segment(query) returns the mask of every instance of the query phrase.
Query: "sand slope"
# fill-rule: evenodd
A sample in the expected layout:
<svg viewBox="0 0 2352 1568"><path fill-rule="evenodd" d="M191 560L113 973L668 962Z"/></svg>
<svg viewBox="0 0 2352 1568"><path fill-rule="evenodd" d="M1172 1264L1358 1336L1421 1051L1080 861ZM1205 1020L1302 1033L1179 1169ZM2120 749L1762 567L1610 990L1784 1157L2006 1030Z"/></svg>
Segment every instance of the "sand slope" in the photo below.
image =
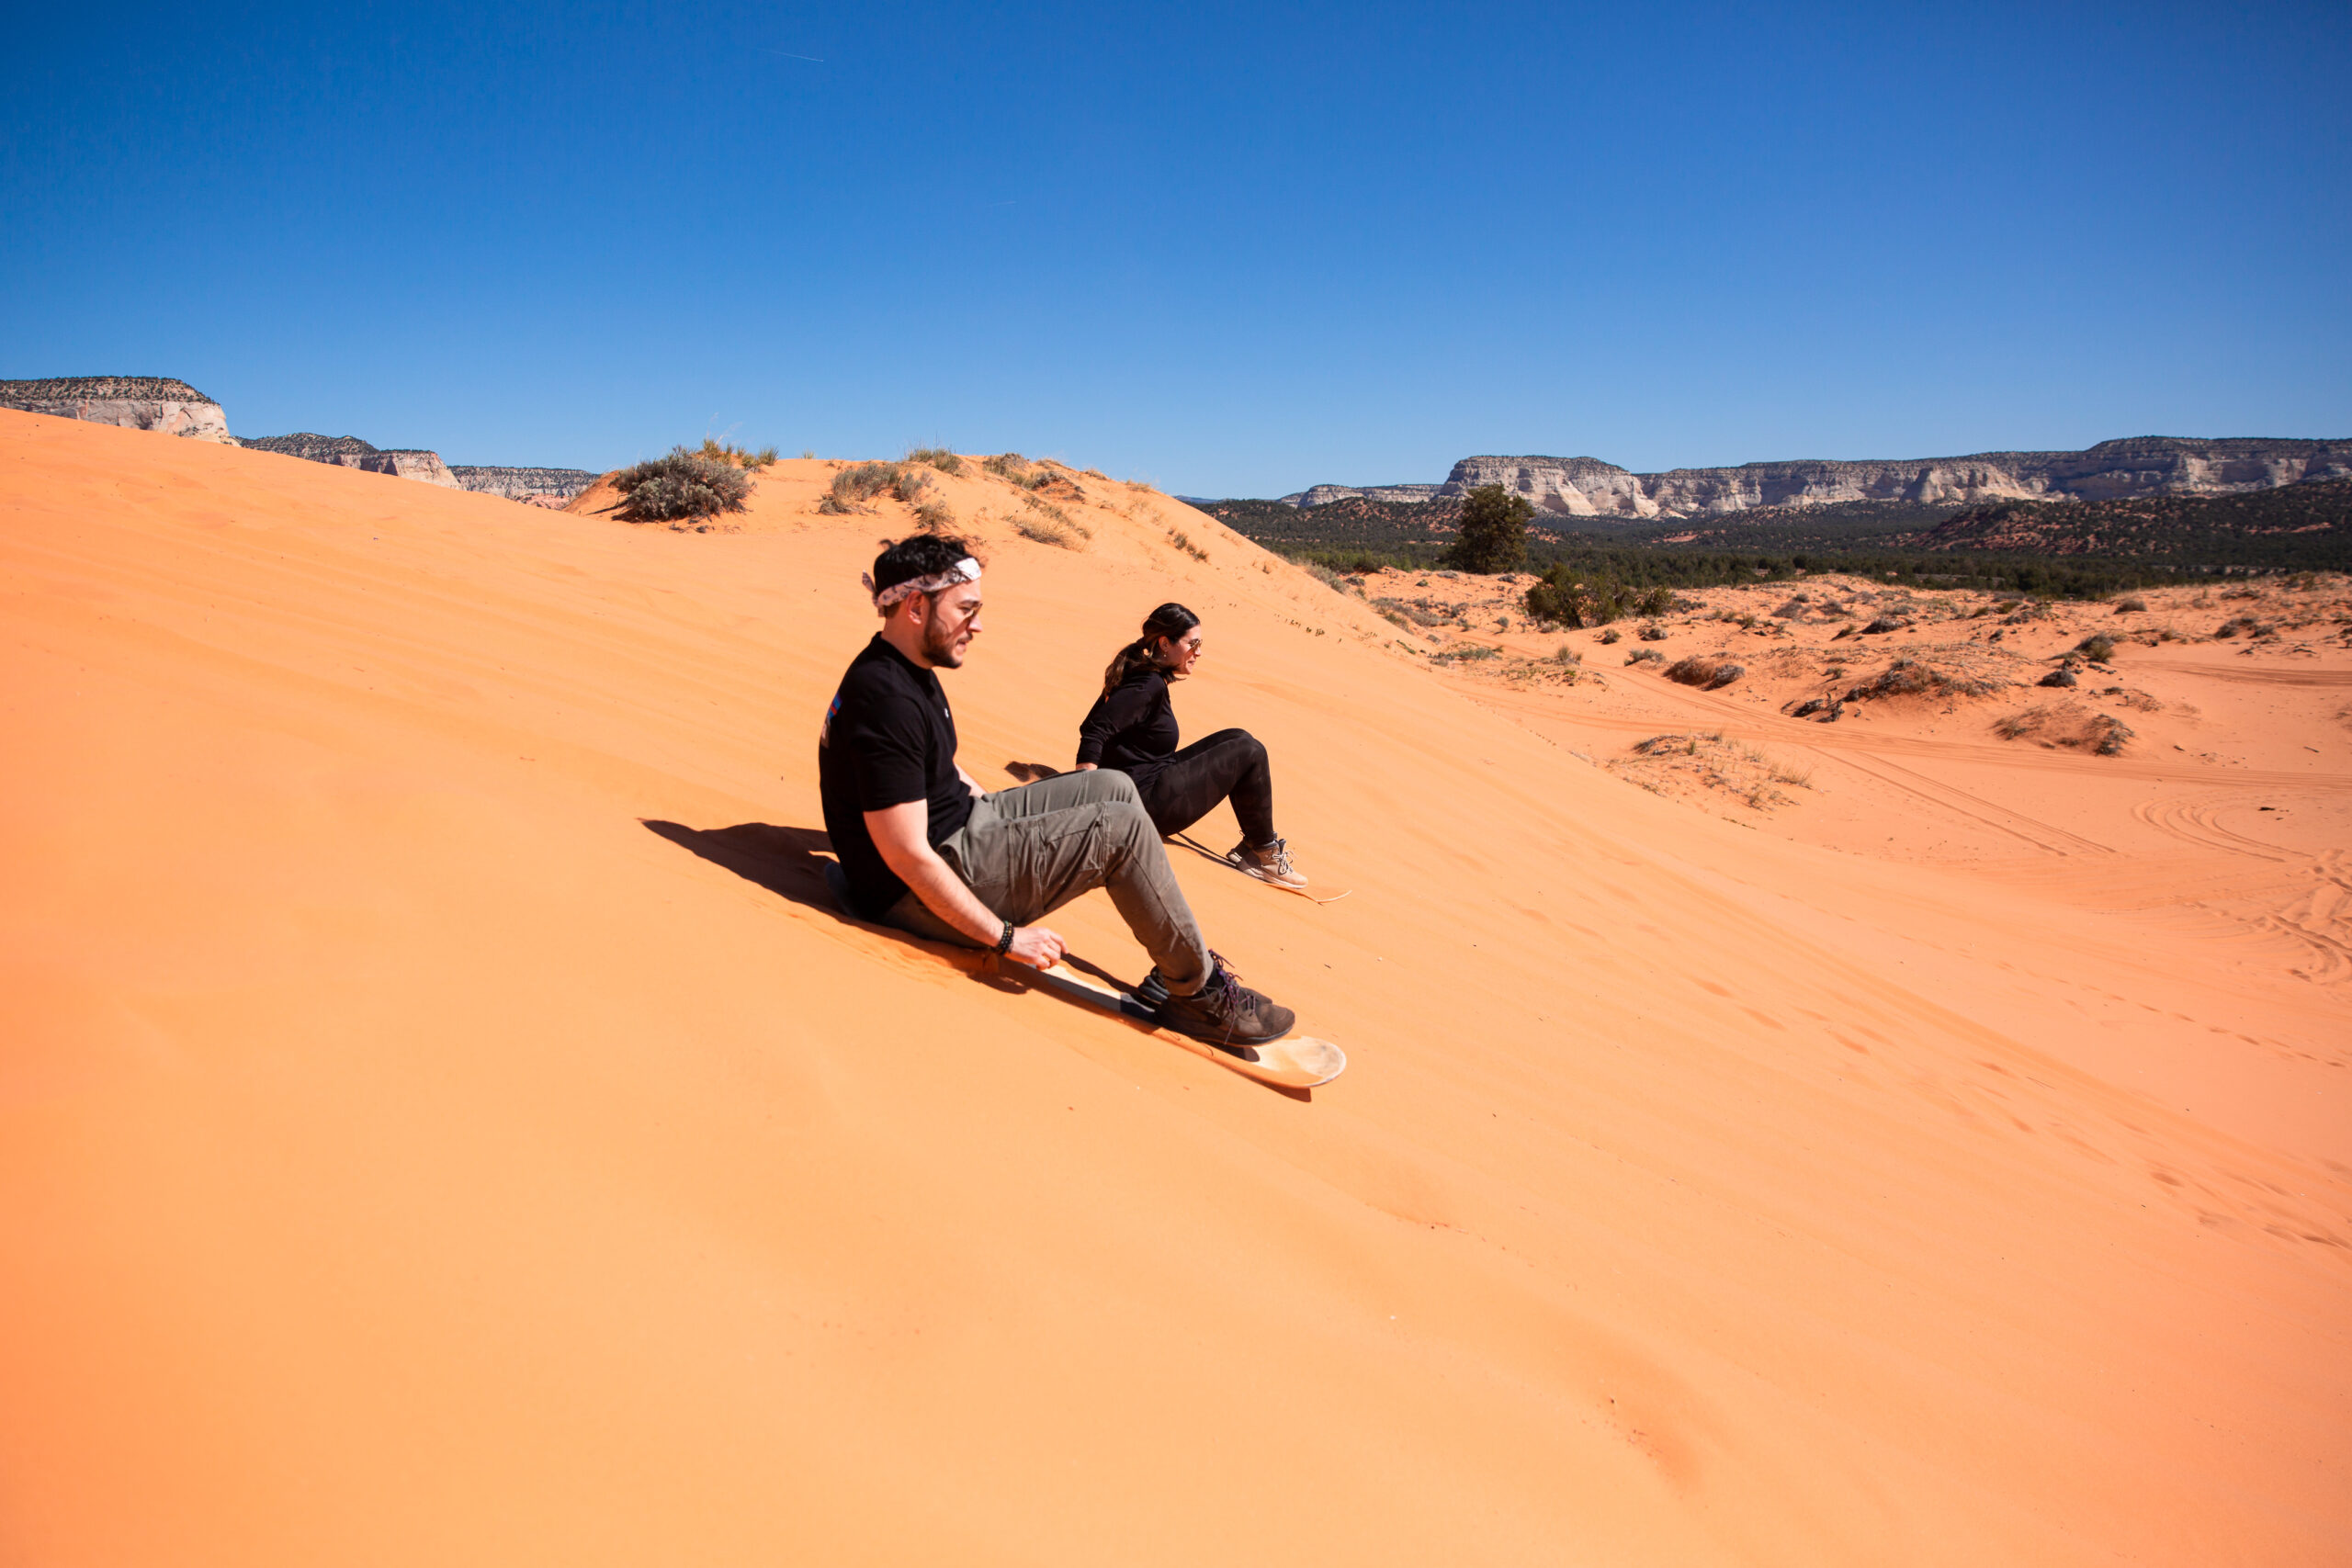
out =
<svg viewBox="0 0 2352 1568"><path fill-rule="evenodd" d="M1150 604L1179 596L1205 615L1211 659L1179 700L1189 733L1243 723L1275 749L1278 810L1307 870L1355 897L1321 909L1196 862L1179 867L1215 945L1351 1055L1347 1077L1306 1098L1279 1095L1006 977L841 920L822 900L812 739L832 682L873 625L854 576L906 513L817 518L822 466L783 465L740 533L683 534L132 432L0 412L0 1560L19 1563L823 1562L2327 1562L2343 1552L2352 1187L2341 1134L2270 1104L2346 1076L2342 992L2128 908L2089 919L2043 890L1792 842L1643 792L1395 649L1387 624L1163 498L1081 479L1084 551L1020 539L988 480L942 489L989 545L989 629L951 686L972 771L1065 761L1102 660ZM2137 1044L2195 1038L2222 1109L2135 1080ZM1145 963L1098 894L1057 919L1082 953L1132 979Z"/></svg>

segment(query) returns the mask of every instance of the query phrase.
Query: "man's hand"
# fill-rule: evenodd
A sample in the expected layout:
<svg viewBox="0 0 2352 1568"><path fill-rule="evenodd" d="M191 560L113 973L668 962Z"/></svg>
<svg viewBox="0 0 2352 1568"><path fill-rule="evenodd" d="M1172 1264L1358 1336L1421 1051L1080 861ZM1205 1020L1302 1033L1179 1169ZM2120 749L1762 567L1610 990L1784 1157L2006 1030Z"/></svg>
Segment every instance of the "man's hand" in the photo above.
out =
<svg viewBox="0 0 2352 1568"><path fill-rule="evenodd" d="M1076 766L1076 771L1097 771L1098 764L1091 762L1078 762Z"/></svg>
<svg viewBox="0 0 2352 1568"><path fill-rule="evenodd" d="M1067 944L1057 932L1041 926L1016 927L1007 956L1029 966L1042 970L1053 967L1067 953Z"/></svg>
<svg viewBox="0 0 2352 1568"><path fill-rule="evenodd" d="M978 898L929 843L927 834L928 810L926 800L919 799L864 815L867 829L885 863L935 916L978 945L992 951L1002 935L1004 921ZM1058 952L1059 939L1049 932L1041 933L1054 942Z"/></svg>

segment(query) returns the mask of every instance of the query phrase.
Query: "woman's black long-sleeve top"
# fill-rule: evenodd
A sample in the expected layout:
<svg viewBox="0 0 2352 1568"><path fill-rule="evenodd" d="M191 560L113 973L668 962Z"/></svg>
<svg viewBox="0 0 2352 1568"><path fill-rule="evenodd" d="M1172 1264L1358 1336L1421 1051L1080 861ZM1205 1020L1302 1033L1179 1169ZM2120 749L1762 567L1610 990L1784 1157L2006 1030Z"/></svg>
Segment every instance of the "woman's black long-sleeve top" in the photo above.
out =
<svg viewBox="0 0 2352 1568"><path fill-rule="evenodd" d="M1120 685L1096 701L1081 723L1077 761L1127 772L1131 776L1166 762L1179 748L1180 729L1170 701L1169 683L1163 672L1148 665L1130 670Z"/></svg>

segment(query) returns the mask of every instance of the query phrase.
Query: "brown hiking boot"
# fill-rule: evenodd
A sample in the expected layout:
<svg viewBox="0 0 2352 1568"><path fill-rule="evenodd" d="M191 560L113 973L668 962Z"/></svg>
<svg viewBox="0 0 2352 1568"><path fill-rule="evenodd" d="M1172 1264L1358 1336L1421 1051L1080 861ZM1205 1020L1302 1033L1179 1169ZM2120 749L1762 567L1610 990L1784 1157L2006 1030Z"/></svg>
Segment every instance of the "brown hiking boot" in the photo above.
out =
<svg viewBox="0 0 2352 1568"><path fill-rule="evenodd" d="M1295 1021L1294 1011L1243 986L1221 957L1212 953L1216 967L1209 982L1190 997L1171 995L1159 1007L1158 1018L1163 1025L1236 1055L1243 1055L1247 1046L1272 1042L1288 1033ZM1149 979L1159 979L1156 968Z"/></svg>
<svg viewBox="0 0 2352 1568"><path fill-rule="evenodd" d="M1227 859L1249 874L1269 882L1291 887L1306 887L1309 879L1293 865L1284 839L1277 838L1268 845L1251 846L1245 841L1227 853Z"/></svg>

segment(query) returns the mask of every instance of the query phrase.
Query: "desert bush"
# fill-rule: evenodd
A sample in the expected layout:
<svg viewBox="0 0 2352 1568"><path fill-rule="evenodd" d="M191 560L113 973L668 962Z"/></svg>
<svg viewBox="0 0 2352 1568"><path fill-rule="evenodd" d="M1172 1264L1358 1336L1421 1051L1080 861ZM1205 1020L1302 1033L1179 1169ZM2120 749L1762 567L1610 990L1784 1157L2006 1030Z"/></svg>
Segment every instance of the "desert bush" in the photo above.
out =
<svg viewBox="0 0 2352 1568"><path fill-rule="evenodd" d="M1665 640L1668 635L1664 627L1655 621L1645 623L1640 629L1638 635L1643 641L1658 641Z"/></svg>
<svg viewBox="0 0 2352 1568"><path fill-rule="evenodd" d="M820 509L839 512L865 510L859 504L895 486L902 476L900 464L867 462L839 469L832 479L827 499L834 504Z"/></svg>
<svg viewBox="0 0 2352 1568"><path fill-rule="evenodd" d="M1894 696L1924 694L1966 696L1984 695L2000 688L2006 682L1954 674L1924 661L1911 659L1898 659L1872 680L1852 689L1846 694L1849 701Z"/></svg>
<svg viewBox="0 0 2352 1568"><path fill-rule="evenodd" d="M924 464L948 475L959 475L965 470L962 459L951 450L944 448L916 448L910 451L904 460L909 464Z"/></svg>
<svg viewBox="0 0 2352 1568"><path fill-rule="evenodd" d="M1354 596L1355 591L1347 579L1329 567L1312 559L1300 562L1310 575L1334 592L1344 595Z"/></svg>
<svg viewBox="0 0 2352 1568"><path fill-rule="evenodd" d="M1531 618L1574 627L1602 626L1629 615L1659 615L1669 612L1677 604L1670 589L1661 586L1644 589L1599 573L1575 570L1564 564L1555 564L1522 596L1522 605Z"/></svg>
<svg viewBox="0 0 2352 1568"><path fill-rule="evenodd" d="M1384 597L1373 603L1385 615L1398 624L1424 626L1435 626L1446 624L1445 617L1402 600Z"/></svg>
<svg viewBox="0 0 2352 1568"><path fill-rule="evenodd" d="M2214 634L2217 638L2232 638L2243 632L2257 637L2275 629L2268 624L2250 615L2241 615L2227 620L2219 626Z"/></svg>
<svg viewBox="0 0 2352 1568"><path fill-rule="evenodd" d="M2110 756L2120 754L2128 741L2134 738L2135 732L2119 719L2109 716L2102 716L2099 724L2103 731L2094 747L2095 755Z"/></svg>
<svg viewBox="0 0 2352 1568"><path fill-rule="evenodd" d="M1603 645L1611 645L1622 640L1622 633L1612 626L1604 631L1599 640Z"/></svg>
<svg viewBox="0 0 2352 1568"><path fill-rule="evenodd" d="M1183 531L1170 529L1168 535L1170 541L1177 547L1199 560L1205 562L1209 558L1206 550L1193 544Z"/></svg>
<svg viewBox="0 0 2352 1568"><path fill-rule="evenodd" d="M891 493L902 502L913 505L930 484L928 477L910 465L894 465L896 471L890 485Z"/></svg>
<svg viewBox="0 0 2352 1568"><path fill-rule="evenodd" d="M1891 617L1877 617L1860 628L1860 635L1883 635L1905 629L1905 622Z"/></svg>
<svg viewBox="0 0 2352 1568"><path fill-rule="evenodd" d="M945 533L955 522L952 512L943 500L933 499L914 506L914 516L920 527L926 532Z"/></svg>
<svg viewBox="0 0 2352 1568"><path fill-rule="evenodd" d="M742 512L752 484L747 468L730 460L714 457L680 446L662 457L638 464L616 476L614 482L626 499L620 515L630 521L671 521L706 519L722 513Z"/></svg>
<svg viewBox="0 0 2352 1568"><path fill-rule="evenodd" d="M2036 682L2039 687L2071 688L2077 684L2077 677L2071 667L2061 666L2046 674Z"/></svg>
<svg viewBox="0 0 2352 1568"><path fill-rule="evenodd" d="M1581 661L1581 655L1565 642L1557 647L1552 656L1553 662L1565 667L1579 665Z"/></svg>
<svg viewBox="0 0 2352 1568"><path fill-rule="evenodd" d="M2146 602L2136 596L2129 596L2117 602L2114 612L2119 615L2143 612L2147 609Z"/></svg>
<svg viewBox="0 0 2352 1568"><path fill-rule="evenodd" d="M1733 683L1745 674L1743 666L1703 656L1690 656L1668 666L1664 672L1668 679L1704 690L1713 690Z"/></svg>
<svg viewBox="0 0 2352 1568"><path fill-rule="evenodd" d="M2107 662L2110 658L2116 646L2114 637L2102 633L2085 637L2077 646L2075 650L2093 662Z"/></svg>
<svg viewBox="0 0 2352 1568"><path fill-rule="evenodd" d="M1463 661L1477 661L1494 659L1499 656L1499 649L1481 644L1448 649L1430 656L1431 663L1441 663Z"/></svg>
<svg viewBox="0 0 2352 1568"><path fill-rule="evenodd" d="M1657 650L1648 649L1639 649L1629 653L1623 662L1628 666L1644 662L1664 662L1664 655Z"/></svg>

